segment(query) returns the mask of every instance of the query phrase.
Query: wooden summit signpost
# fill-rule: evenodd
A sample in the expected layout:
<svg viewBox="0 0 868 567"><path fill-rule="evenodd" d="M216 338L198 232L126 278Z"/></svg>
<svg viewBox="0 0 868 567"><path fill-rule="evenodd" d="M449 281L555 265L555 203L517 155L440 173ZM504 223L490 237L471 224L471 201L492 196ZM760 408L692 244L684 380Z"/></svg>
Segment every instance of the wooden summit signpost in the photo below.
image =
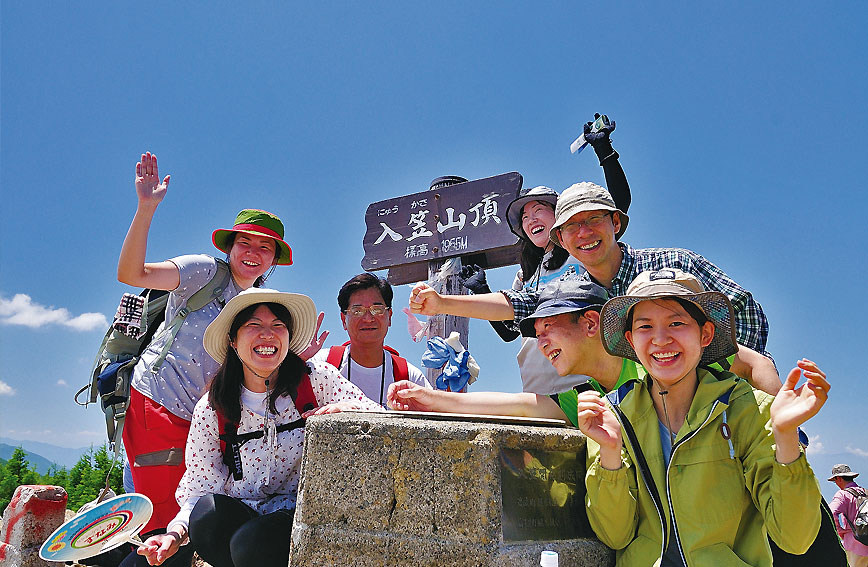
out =
<svg viewBox="0 0 868 567"><path fill-rule="evenodd" d="M365 254L361 264L366 271L389 269L388 280L395 285L434 279L446 260L457 257L464 263L473 263L487 269L519 263L520 247L506 220L506 210L509 203L517 197L523 181L520 173L513 172L471 181L456 177L444 177L433 180L430 190L372 203L365 214L366 230L363 242ZM469 349L468 322L466 318L439 315L430 318L429 337L438 336L445 338L453 331L460 332L465 347ZM467 294L457 277L453 275L448 277L440 291L446 294ZM428 369L428 377L432 384L439 373L436 369Z"/></svg>

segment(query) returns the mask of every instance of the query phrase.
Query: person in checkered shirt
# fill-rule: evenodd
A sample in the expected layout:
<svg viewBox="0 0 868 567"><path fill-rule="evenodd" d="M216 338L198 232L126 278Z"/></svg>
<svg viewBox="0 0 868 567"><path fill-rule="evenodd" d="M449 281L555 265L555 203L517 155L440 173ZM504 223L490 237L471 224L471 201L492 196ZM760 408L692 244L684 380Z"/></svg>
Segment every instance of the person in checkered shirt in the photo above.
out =
<svg viewBox="0 0 868 567"><path fill-rule="evenodd" d="M554 224L550 233L551 240L565 249L580 262L586 272L564 274L563 278L587 279L604 287L611 297L623 295L631 281L642 271L677 268L696 276L708 290L721 292L729 298L735 310L735 326L738 342L742 345L745 356L764 355L766 361L757 361L764 369L753 376L753 386L775 395L782 384L767 349L768 323L760 305L750 293L734 281L722 270L701 255L687 249L669 248L635 249L620 241L629 221L628 215L617 208L611 196L605 188L589 182L580 182L566 189L558 199ZM410 306L412 312L427 315L443 313L489 320L511 320L516 327L523 318L534 312L540 295L531 291L503 290L497 293L469 296L452 296L440 295L424 283L420 283L411 291Z"/></svg>

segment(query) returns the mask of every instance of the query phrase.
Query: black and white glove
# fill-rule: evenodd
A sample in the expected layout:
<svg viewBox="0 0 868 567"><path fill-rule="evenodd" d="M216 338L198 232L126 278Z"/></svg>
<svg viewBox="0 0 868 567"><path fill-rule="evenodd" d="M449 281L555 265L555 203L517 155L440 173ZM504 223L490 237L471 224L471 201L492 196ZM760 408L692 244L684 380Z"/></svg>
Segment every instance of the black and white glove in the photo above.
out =
<svg viewBox="0 0 868 567"><path fill-rule="evenodd" d="M614 120L610 121L606 119L604 127L596 132L591 132L593 121L586 123L583 128L584 139L592 146L602 166L603 162L611 158L618 159L619 155L613 148L610 138L611 133L615 130L616 124ZM595 112L594 120L599 119L601 115Z"/></svg>

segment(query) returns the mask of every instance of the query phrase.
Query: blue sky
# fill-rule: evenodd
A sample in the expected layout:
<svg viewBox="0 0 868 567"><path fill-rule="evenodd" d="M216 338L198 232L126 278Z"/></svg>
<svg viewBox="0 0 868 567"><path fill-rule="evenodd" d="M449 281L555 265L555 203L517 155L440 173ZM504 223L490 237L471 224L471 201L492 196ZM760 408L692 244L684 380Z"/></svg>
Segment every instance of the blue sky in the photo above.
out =
<svg viewBox="0 0 868 567"><path fill-rule="evenodd" d="M230 225L239 208L266 208L283 217L296 264L276 270L270 286L309 294L325 313L332 343L344 340L335 299L339 284L360 271L365 209L369 203L423 190L434 177L453 173L472 179L518 170L528 186L546 184L560 191L577 180L604 181L592 151L572 156L567 147L596 111L618 121L613 140L633 190L630 227L623 239L634 246L681 246L703 253L756 295L771 321L769 347L784 372L802 355L817 360L834 384L829 403L808 427L818 452L868 456L868 389L859 355L864 349L865 216L868 43L864 29L868 9L861 3L692 3L671 11L661 5L562 3L306 4L264 3L3 2L2 6L0 172L3 217L0 234L0 435L76 447L103 440L102 413L73 405L72 392L85 382L105 325L126 288L115 280L117 254L135 208L134 165L142 151L151 150L172 182L152 227L147 258L157 261L185 253L212 252L211 230ZM517 344L503 344L485 323L471 324L470 349L483 368L479 388L517 391L521 385L514 362ZM408 340L404 317L397 313L388 342L416 362L424 349ZM511 266L488 274L493 288L508 287L515 272ZM407 303L408 286L396 291L397 308Z"/></svg>

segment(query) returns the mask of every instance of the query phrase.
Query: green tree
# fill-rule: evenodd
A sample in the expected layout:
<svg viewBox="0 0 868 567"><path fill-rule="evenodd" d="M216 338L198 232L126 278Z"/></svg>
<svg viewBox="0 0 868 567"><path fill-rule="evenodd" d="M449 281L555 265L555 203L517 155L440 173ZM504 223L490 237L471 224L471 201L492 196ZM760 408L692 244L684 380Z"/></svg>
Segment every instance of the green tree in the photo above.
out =
<svg viewBox="0 0 868 567"><path fill-rule="evenodd" d="M109 454L107 446L103 445L96 451L92 448L83 455L67 474L67 483L65 487L69 496L68 508L76 510L85 504L97 498L105 486L107 476L111 468L109 481L110 487L118 494L122 492L122 459L112 468L113 453Z"/></svg>
<svg viewBox="0 0 868 567"><path fill-rule="evenodd" d="M23 484L43 484L61 486L67 491L68 497L67 508L74 510L97 498L105 486L107 475L111 489L118 495L123 491L122 470L123 458L120 458L112 469L113 454L109 452L106 444L95 450L91 447L68 472L65 468L53 465L45 475L40 475L34 471L26 458L26 454L21 447L15 449L8 462L0 464L0 515L10 502L16 488Z"/></svg>
<svg viewBox="0 0 868 567"><path fill-rule="evenodd" d="M68 472L65 467L61 467L53 463L47 474L43 478L43 484L60 486L65 488L68 484Z"/></svg>
<svg viewBox="0 0 868 567"><path fill-rule="evenodd" d="M25 451L20 446L15 448L10 458L3 466L2 474L0 474L0 515L5 509L11 500L16 488L20 485L25 484L37 484L41 482L40 475L33 470L26 457Z"/></svg>

